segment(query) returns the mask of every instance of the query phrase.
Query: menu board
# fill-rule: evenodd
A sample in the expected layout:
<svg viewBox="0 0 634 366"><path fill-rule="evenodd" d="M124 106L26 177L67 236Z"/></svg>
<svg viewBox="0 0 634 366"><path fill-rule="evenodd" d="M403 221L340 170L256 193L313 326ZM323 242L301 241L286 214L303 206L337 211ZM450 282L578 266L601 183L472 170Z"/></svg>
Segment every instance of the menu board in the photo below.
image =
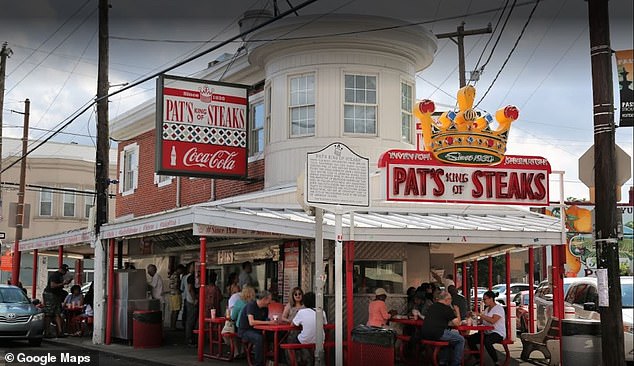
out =
<svg viewBox="0 0 634 366"><path fill-rule="evenodd" d="M284 261L283 266L284 270L283 275L283 301L286 302L291 295L290 291L299 285L299 278L300 246L299 241L284 242Z"/></svg>

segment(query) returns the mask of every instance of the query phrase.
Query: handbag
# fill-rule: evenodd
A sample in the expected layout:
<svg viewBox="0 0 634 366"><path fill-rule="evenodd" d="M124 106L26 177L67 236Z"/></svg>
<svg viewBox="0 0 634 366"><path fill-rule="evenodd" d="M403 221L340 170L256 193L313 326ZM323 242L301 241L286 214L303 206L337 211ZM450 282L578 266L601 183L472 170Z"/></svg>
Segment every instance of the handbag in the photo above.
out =
<svg viewBox="0 0 634 366"><path fill-rule="evenodd" d="M223 329L221 330L221 334L230 333L235 333L235 323L231 320L226 320Z"/></svg>

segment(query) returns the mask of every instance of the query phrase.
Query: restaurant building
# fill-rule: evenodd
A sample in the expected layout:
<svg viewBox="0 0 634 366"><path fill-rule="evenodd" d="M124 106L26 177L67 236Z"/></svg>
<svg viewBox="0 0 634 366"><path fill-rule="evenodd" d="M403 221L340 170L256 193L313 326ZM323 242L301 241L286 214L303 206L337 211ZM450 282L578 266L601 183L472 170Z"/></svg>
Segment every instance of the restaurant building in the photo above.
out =
<svg viewBox="0 0 634 366"><path fill-rule="evenodd" d="M115 219L102 227L101 239L115 242L119 269L126 260L140 269L153 262L164 280L176 264L199 260L200 237L206 238L207 248L206 268L217 273L222 288L231 272L239 272L243 261L254 262L253 273L259 287L276 293L280 301L287 301L289 290L298 285L306 291L313 289L314 275L316 223L310 208L303 205L301 176L305 171L306 155L337 141L369 160L369 205L343 215L343 240L354 244L353 283L355 298L354 324L367 321L367 304L376 288L383 287L389 292L388 307L404 309L406 289L430 280L430 269L453 272L455 263L527 246L560 244L561 237L559 220L505 204L504 199L491 206L466 203L422 203L415 200L387 201L384 186L388 151L413 151L417 147L416 120L412 112L415 101L415 75L433 62L437 39L426 28L385 17L331 14L309 21L303 15L281 20L249 35L245 45L233 55L222 56L192 78L247 86L248 107L246 178L236 179L156 175L156 162L170 158L171 150L160 151L157 134L157 104L153 99L110 121L110 134L118 142L118 188ZM334 310L334 278L339 275L334 266L335 216L326 211L323 224L326 305L330 315ZM252 23L272 16L265 11L247 13L244 18ZM194 132L181 130L184 139ZM283 36L292 30L293 38Z"/></svg>

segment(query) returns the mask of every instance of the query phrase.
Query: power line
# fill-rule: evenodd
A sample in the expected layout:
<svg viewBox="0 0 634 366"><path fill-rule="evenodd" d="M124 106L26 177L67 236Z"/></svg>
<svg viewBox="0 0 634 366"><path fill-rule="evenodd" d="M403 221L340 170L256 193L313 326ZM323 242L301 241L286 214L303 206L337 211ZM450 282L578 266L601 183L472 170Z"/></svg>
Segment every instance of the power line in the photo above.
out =
<svg viewBox="0 0 634 366"><path fill-rule="evenodd" d="M510 0L506 0L503 8L492 32L481 53L479 57L475 67L474 70L478 70L478 68L483 57L485 52L498 29L499 25Z"/></svg>
<svg viewBox="0 0 634 366"><path fill-rule="evenodd" d="M524 33L528 26L539 4L540 0L537 0L530 14L513 46L502 65L498 71L495 77L486 91L476 105L475 108L478 106L487 95L493 86L506 65L507 64L524 34Z"/></svg>

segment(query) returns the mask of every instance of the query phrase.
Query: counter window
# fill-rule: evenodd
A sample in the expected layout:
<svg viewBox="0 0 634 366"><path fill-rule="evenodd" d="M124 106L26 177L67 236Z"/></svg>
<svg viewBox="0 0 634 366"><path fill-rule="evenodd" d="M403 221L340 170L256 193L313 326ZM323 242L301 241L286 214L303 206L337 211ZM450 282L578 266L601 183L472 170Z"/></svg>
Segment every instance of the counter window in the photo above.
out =
<svg viewBox="0 0 634 366"><path fill-rule="evenodd" d="M400 294L404 293L403 262L399 261L355 261L353 274L354 276L354 293L364 294L370 294L374 293L375 289L380 287L385 289L388 293L393 294L393 293Z"/></svg>

